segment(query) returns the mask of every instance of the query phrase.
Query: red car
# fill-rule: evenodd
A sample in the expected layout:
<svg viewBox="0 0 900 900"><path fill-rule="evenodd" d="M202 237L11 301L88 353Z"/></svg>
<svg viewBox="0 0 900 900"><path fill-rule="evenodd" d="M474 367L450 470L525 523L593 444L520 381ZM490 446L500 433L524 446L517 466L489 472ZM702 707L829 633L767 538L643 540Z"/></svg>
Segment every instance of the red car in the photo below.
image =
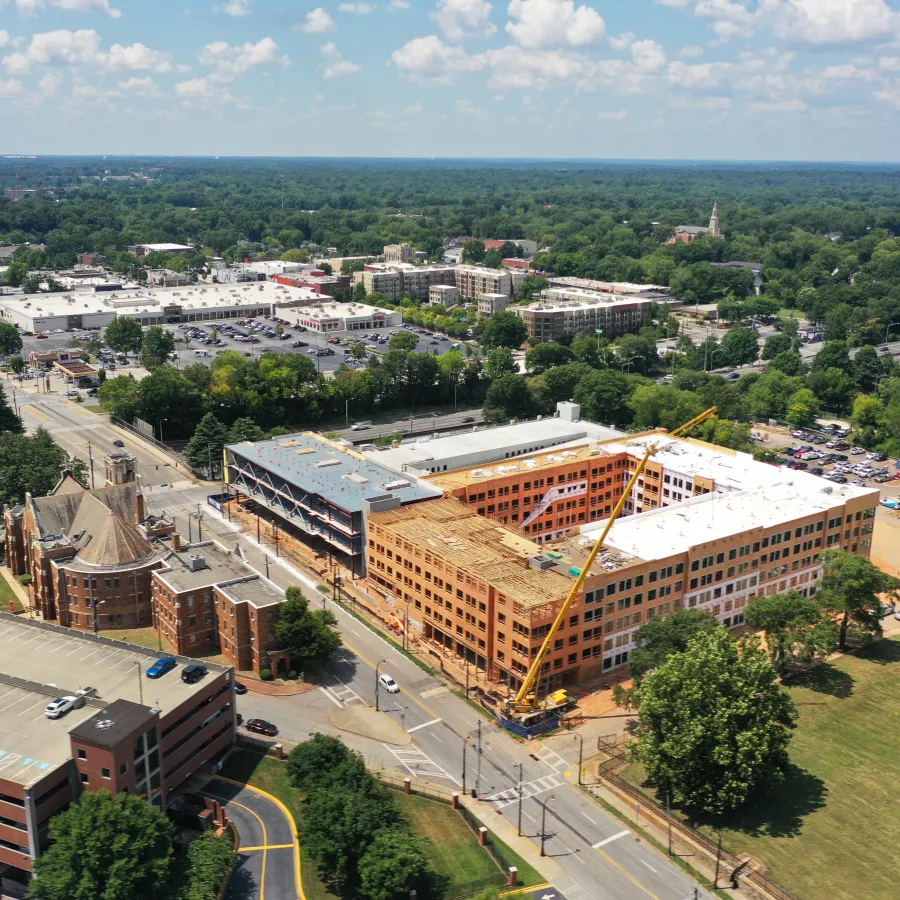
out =
<svg viewBox="0 0 900 900"><path fill-rule="evenodd" d="M48 339L49 335L41 333L40 333L36 335L37 340L38 339Z"/></svg>
<svg viewBox="0 0 900 900"><path fill-rule="evenodd" d="M271 723L261 719L250 719L245 723L244 727L249 731L267 736L276 736L279 730Z"/></svg>

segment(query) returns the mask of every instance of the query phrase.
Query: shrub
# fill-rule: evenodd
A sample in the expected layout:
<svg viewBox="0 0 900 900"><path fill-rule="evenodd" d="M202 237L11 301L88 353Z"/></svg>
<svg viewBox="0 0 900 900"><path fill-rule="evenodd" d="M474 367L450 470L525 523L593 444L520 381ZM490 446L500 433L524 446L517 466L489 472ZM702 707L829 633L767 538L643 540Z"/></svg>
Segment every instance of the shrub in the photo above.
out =
<svg viewBox="0 0 900 900"><path fill-rule="evenodd" d="M19 581L23 586L27 586L32 584L34 580L32 574L24 574L19 577Z"/></svg>
<svg viewBox="0 0 900 900"><path fill-rule="evenodd" d="M287 675L288 679L292 680L297 678L297 672L294 670L290 670Z"/></svg>
<svg viewBox="0 0 900 900"><path fill-rule="evenodd" d="M270 681L273 677L273 672L269 669L262 669L260 672L260 679L263 681Z"/></svg>

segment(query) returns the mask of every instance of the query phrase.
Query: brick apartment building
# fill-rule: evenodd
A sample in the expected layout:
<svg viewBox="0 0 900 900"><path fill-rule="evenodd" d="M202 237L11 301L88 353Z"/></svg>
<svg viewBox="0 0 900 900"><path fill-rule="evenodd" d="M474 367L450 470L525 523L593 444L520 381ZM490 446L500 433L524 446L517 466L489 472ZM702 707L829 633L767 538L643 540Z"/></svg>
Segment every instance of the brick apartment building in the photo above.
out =
<svg viewBox="0 0 900 900"><path fill-rule="evenodd" d="M513 292L513 282L510 272L500 269L492 269L469 265L458 265L456 269L456 284L460 299L475 300L482 294L503 294L509 297Z"/></svg>
<svg viewBox="0 0 900 900"><path fill-rule="evenodd" d="M368 541L370 591L421 631L423 638L484 670L491 681L517 687L604 524L649 443L661 444L598 555L542 672L542 682L553 689L625 666L638 628L649 619L683 607L710 611L728 628L743 624L743 608L751 597L794 589L811 596L822 573L818 558L822 550L835 547L869 556L878 491L850 486L832 486L811 475L758 463L750 456L700 442L648 434L587 443L426 478L448 494L445 500L370 515Z"/></svg>
<svg viewBox="0 0 900 900"><path fill-rule="evenodd" d="M264 668L282 674L290 669L289 654L282 649L275 634L279 607L284 599L283 593L246 564L239 550L229 551L215 542L209 541L183 546L177 533L173 538L173 547L163 566L154 572L152 589L155 625L183 656L222 653L237 670L253 670L257 675Z"/></svg>
<svg viewBox="0 0 900 900"><path fill-rule="evenodd" d="M181 681L182 667L194 661L179 657L177 668L156 681L146 679L145 672L158 656L153 651L0 612L0 685L4 695L4 717L13 717L17 727L0 729L0 893L18 896L25 890L34 862L49 845L49 820L88 791L130 792L164 809L172 803L180 786L201 767L235 742L235 708L232 669L207 662L207 675L192 685ZM39 709L56 697L73 694L89 685L93 688L83 705L54 720L44 717Z"/></svg>
<svg viewBox="0 0 900 900"><path fill-rule="evenodd" d="M604 295L583 291L566 291L567 299L555 299L555 290L548 290L546 299L514 309L527 325L529 337L547 341L552 341L581 334L593 335L599 328L605 338L610 339L626 334L637 333L650 313L653 301L645 297Z"/></svg>

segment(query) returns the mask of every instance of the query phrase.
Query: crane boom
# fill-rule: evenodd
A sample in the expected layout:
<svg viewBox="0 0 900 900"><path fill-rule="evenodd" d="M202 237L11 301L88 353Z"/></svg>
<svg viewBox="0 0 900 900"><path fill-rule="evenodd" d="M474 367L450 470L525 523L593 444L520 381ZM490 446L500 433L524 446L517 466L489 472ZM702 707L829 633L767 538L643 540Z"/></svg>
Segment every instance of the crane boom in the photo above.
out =
<svg viewBox="0 0 900 900"><path fill-rule="evenodd" d="M589 572L612 527L619 516L637 481L643 472L648 461L660 449L660 442L655 442L649 446L617 503L602 532L593 547L566 599L563 603L512 703L517 708L531 709L537 704L537 690L529 702L529 696L536 683L545 658L575 599L578 595ZM675 437L686 433L712 416L717 412L717 407L712 407L666 436Z"/></svg>

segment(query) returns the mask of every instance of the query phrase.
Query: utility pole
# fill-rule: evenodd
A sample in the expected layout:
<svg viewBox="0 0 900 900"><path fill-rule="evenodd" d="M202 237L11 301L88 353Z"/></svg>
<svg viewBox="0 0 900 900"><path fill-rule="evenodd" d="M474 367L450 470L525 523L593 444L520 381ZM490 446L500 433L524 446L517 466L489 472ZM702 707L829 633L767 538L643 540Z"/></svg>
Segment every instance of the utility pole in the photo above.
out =
<svg viewBox="0 0 900 900"><path fill-rule="evenodd" d="M720 866L722 842L721 831L719 831L718 837L716 861L714 884L714 889L718 889L718 882L720 870Z"/></svg>
<svg viewBox="0 0 900 900"><path fill-rule="evenodd" d="M482 722L480 718L477 723L477 735L476 784L473 796L480 800L480 785L481 771L482 749Z"/></svg>
<svg viewBox="0 0 900 900"><path fill-rule="evenodd" d="M523 764L520 763L518 767L519 769L519 774L517 784L518 806L518 835L522 837L522 794L523 772Z"/></svg>
<svg viewBox="0 0 900 900"><path fill-rule="evenodd" d="M541 844L540 854L542 857L546 856L545 850L546 834L546 819L547 803L551 802L555 802L555 796L552 796L542 804Z"/></svg>
<svg viewBox="0 0 900 900"><path fill-rule="evenodd" d="M466 791L466 774L467 752L468 739L467 737L463 739L463 753L462 776L462 790L464 794Z"/></svg>
<svg viewBox="0 0 900 900"><path fill-rule="evenodd" d="M94 481L94 466L92 456L92 446L90 441L88 441L88 448L90 469L91 485L91 489L94 489L95 486Z"/></svg>
<svg viewBox="0 0 900 900"><path fill-rule="evenodd" d="M670 857L673 855L673 836L672 831L671 808L670 804L671 796L670 789L666 795L666 807L668 831L668 853Z"/></svg>

